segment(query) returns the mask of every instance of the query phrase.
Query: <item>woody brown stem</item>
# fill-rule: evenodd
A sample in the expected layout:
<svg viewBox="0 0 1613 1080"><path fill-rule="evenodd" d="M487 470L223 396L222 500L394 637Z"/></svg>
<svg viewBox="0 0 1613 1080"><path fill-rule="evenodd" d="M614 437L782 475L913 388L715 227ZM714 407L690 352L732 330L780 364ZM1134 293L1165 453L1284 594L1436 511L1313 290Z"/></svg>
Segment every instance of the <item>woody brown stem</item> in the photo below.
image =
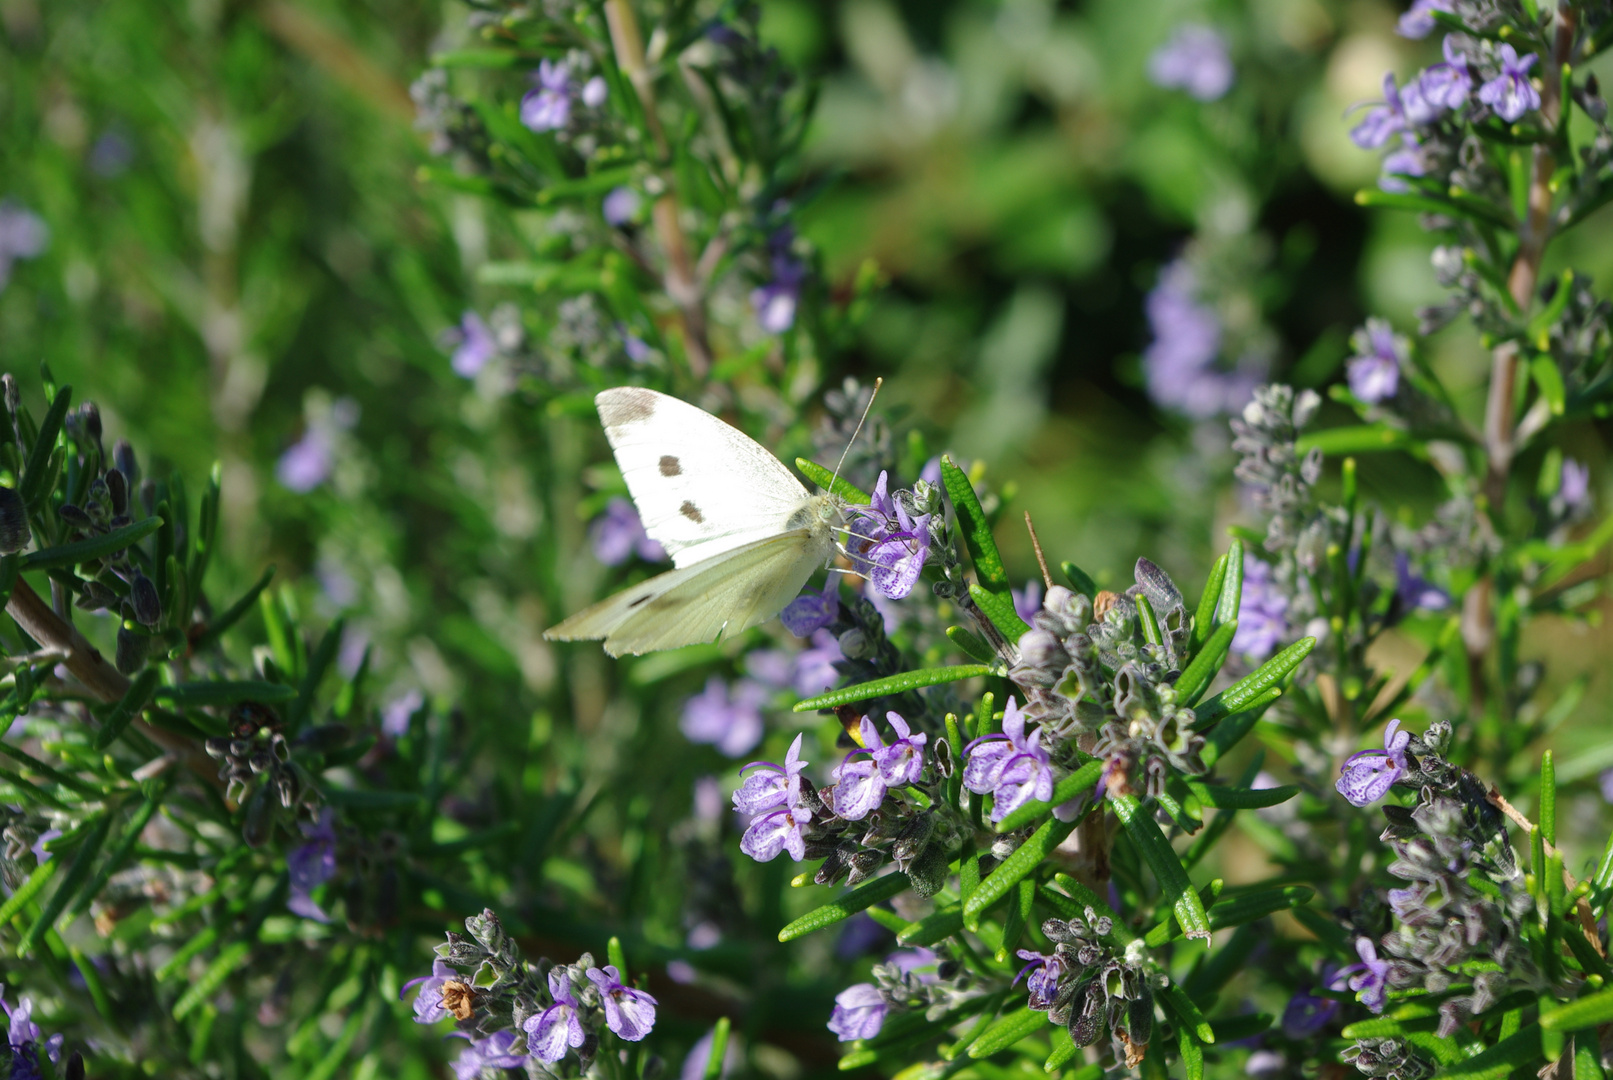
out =
<svg viewBox="0 0 1613 1080"><path fill-rule="evenodd" d="M20 628L45 649L61 655L68 670L94 697L104 703L119 701L127 692L131 684L71 623L56 613L25 580L20 577L15 582L6 610ZM136 718L132 724L148 739L215 786L220 786L216 767L201 749L189 739Z"/></svg>
<svg viewBox="0 0 1613 1080"><path fill-rule="evenodd" d="M1502 513L1511 464L1516 447L1516 389L1520 356L1519 343L1507 340L1494 349L1485 413L1484 442L1486 465L1482 490L1485 501L1484 512L1493 522ZM1520 244L1507 278L1508 294L1520 316L1527 316L1536 294L1543 257L1551 235L1552 185L1560 139L1554 138L1533 147L1533 173L1528 193L1526 217L1520 226ZM1469 592L1463 611L1462 633L1467 652L1473 707L1480 710L1485 702L1484 662L1493 641L1494 627L1490 580L1485 578ZM1566 3L1560 3L1556 13L1556 29L1549 63L1543 65L1540 116L1548 132L1557 129L1564 104L1561 99L1562 69L1571 61L1578 13Z"/></svg>
<svg viewBox="0 0 1613 1080"><path fill-rule="evenodd" d="M1586 898L1582 897L1576 902L1576 912L1583 934L1599 955L1605 955L1594 917ZM1487 792L1487 800L1529 835L1536 827L1501 794L1498 788L1492 785ZM1579 884L1564 866L1562 874L1565 890L1572 892ZM1542 838L1543 851L1548 858L1558 854L1558 849L1551 843Z"/></svg>
<svg viewBox="0 0 1613 1080"><path fill-rule="evenodd" d="M652 220L667 259L663 287L678 310L690 369L697 378L704 378L712 364L702 286L696 273L690 246L679 219L680 205L668 181L668 190L657 198L652 208ZM647 63L642 34L629 0L609 0L605 9L616 63L632 84L644 113L646 126L662 165L670 163L670 148L658 116L653 74Z"/></svg>

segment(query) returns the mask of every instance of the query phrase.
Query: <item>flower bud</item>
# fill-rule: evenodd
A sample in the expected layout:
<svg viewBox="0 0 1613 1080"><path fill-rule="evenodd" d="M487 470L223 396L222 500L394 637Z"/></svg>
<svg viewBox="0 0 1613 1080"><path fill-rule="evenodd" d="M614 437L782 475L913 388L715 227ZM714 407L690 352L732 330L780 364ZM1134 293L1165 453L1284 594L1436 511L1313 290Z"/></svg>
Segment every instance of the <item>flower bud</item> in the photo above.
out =
<svg viewBox="0 0 1613 1080"><path fill-rule="evenodd" d="M248 805L242 830L243 841L251 848L261 847L267 842L272 834L276 814L276 810L266 787L260 786L253 794Z"/></svg>
<svg viewBox="0 0 1613 1080"><path fill-rule="evenodd" d="M31 537L25 506L19 494L12 488L0 486L0 553L8 554L18 552L27 546Z"/></svg>
<svg viewBox="0 0 1613 1080"><path fill-rule="evenodd" d="M155 584L143 574L136 571L130 594L135 619L144 626L153 627L161 623L162 613L161 604Z"/></svg>
<svg viewBox="0 0 1613 1080"><path fill-rule="evenodd" d="M143 666L149 653L152 639L145 635L120 627L117 633L114 660L116 668L119 672L127 676L132 676Z"/></svg>
<svg viewBox="0 0 1613 1080"><path fill-rule="evenodd" d="M123 476L127 489L132 490L139 483L139 470L137 458L131 444L125 439L121 439L116 442L113 452L113 460L115 467Z"/></svg>
<svg viewBox="0 0 1613 1080"><path fill-rule="evenodd" d="M113 515L121 515L126 513L128 508L128 482L123 473L117 469L112 469L105 473L103 479Z"/></svg>

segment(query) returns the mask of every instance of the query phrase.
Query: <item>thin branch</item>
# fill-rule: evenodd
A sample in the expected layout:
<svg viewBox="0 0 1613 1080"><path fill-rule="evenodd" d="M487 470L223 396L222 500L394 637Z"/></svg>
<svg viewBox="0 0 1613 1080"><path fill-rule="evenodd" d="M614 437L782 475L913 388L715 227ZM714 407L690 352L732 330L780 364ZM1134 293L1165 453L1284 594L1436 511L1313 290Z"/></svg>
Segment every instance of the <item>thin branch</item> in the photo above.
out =
<svg viewBox="0 0 1613 1080"><path fill-rule="evenodd" d="M1045 588L1049 590L1054 586L1045 557L1033 524L1030 512L1025 511L1025 523L1033 545L1033 549L1043 577Z"/></svg>
<svg viewBox="0 0 1613 1080"><path fill-rule="evenodd" d="M666 256L665 291L679 311L691 373L702 380L709 371L712 363L703 293L696 274L688 242L679 219L680 206L669 182L667 191L655 200L651 216ZM671 150L658 116L653 74L646 61L642 36L630 0L608 0L605 11L617 65L632 82L644 113L646 125L662 165L671 163Z"/></svg>
<svg viewBox="0 0 1613 1080"><path fill-rule="evenodd" d="M109 703L121 700L132 684L70 622L61 618L25 580L19 577L16 581L6 610L20 628L45 650L62 655L67 670L100 702ZM217 776L217 767L199 746L189 739L136 718L133 726L170 756L183 762L195 773L216 787L223 787Z"/></svg>
<svg viewBox="0 0 1613 1080"><path fill-rule="evenodd" d="M1497 787L1492 785L1487 791L1487 799L1528 835L1537 827L1502 795ZM1581 896L1576 904L1576 912L1584 935L1599 955L1606 955L1587 899ZM1562 873L1565 889L1572 892L1579 884L1565 866ZM1549 858L1560 853L1555 846L1542 838L1544 853Z"/></svg>

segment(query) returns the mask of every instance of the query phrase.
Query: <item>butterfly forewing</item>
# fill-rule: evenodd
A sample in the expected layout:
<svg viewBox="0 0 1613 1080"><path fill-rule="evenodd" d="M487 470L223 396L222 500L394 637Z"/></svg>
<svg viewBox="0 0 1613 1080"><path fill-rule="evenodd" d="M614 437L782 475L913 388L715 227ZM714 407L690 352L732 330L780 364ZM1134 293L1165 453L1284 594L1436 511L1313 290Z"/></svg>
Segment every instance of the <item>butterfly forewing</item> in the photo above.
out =
<svg viewBox="0 0 1613 1080"><path fill-rule="evenodd" d="M608 439L648 535L662 544L680 570L765 537L773 537L812 524L809 496L805 488L776 457L736 428L692 405L652 390L630 387L607 390L596 396L596 404Z"/></svg>

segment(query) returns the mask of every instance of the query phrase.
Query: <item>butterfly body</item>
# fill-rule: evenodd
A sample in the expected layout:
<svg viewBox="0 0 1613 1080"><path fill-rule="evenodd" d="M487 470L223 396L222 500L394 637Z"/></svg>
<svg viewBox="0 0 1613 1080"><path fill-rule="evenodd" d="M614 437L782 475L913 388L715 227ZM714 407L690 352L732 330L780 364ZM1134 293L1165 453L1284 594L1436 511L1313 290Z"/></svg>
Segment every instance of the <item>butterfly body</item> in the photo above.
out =
<svg viewBox="0 0 1613 1080"><path fill-rule="evenodd" d="M647 532L672 556L675 569L634 586L568 618L545 633L546 638L567 640L603 638L606 652L614 656L670 649L735 634L770 619L797 596L814 571L827 563L836 549L836 533L845 526L844 503L831 494L812 495L773 454L725 422L681 400L643 388L616 388L597 395L596 404L608 439Z"/></svg>

